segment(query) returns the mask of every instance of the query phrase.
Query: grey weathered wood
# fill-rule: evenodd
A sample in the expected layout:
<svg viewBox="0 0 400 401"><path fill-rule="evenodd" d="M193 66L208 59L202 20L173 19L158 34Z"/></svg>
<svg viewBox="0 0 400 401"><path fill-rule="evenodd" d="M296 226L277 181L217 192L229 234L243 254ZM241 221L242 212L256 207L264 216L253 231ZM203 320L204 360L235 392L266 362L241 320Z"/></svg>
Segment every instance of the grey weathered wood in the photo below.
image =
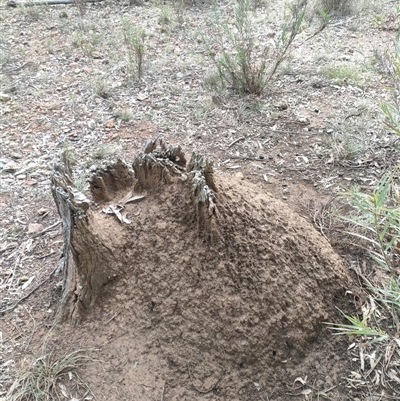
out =
<svg viewBox="0 0 400 401"><path fill-rule="evenodd" d="M84 309L88 309L95 301L103 285L109 278L110 273L107 269L114 257L107 249L106 244L102 244L91 228L90 221L90 200L74 187L71 169L68 161L65 156L62 162L54 167L51 178L53 197L62 220L62 229L64 240L62 256L59 262L59 267L63 276L63 283L61 301L58 316L59 321L69 320L77 323L81 318Z"/></svg>
<svg viewBox="0 0 400 401"><path fill-rule="evenodd" d="M24 1L20 1L10 0L6 3L8 7L16 7L20 6L23 7L27 7L43 5L57 5L70 4L74 4L76 0L46 0ZM100 2L105 0L81 0L82 2L89 3L95 3Z"/></svg>

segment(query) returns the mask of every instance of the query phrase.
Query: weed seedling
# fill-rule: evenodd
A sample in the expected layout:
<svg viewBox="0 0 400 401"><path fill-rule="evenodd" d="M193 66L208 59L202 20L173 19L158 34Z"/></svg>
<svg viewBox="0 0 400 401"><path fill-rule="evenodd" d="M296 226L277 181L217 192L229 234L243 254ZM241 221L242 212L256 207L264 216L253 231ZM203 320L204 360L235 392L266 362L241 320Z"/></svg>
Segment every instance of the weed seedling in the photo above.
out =
<svg viewBox="0 0 400 401"><path fill-rule="evenodd" d="M128 17L124 16L122 20L124 41L127 49L128 55L128 69L131 75L136 77L137 79L141 79L143 70L143 61L145 50L144 41L145 33L143 29L139 27L134 27Z"/></svg>

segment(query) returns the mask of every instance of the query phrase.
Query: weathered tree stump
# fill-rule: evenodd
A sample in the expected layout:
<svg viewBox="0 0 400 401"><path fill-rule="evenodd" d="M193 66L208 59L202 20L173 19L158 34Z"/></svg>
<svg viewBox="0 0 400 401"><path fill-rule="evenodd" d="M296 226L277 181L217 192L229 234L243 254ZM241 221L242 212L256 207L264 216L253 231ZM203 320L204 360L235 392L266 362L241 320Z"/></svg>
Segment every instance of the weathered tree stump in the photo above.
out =
<svg viewBox="0 0 400 401"><path fill-rule="evenodd" d="M157 149L157 140L150 140L145 143L142 152L137 155L133 162L134 174L122 160L96 170L89 181L92 201L74 187L71 170L68 160L64 157L62 163L54 167L51 179L53 196L62 220L64 244L60 267L63 274L63 290L59 313L59 321L70 320L75 323L80 321L84 310L89 309L96 300L103 286L117 276L118 272L113 271L111 265L118 265L115 255L96 231L92 208L96 208L94 202L109 202L115 199L122 190L130 190L140 193L147 191L150 195L160 190L165 185L171 184L177 179L192 189L191 201L196 215L199 234L211 241L215 235L212 223L215 211L214 197L215 185L213 181L212 163L202 156L194 154L188 166L181 147L168 146L161 140Z"/></svg>

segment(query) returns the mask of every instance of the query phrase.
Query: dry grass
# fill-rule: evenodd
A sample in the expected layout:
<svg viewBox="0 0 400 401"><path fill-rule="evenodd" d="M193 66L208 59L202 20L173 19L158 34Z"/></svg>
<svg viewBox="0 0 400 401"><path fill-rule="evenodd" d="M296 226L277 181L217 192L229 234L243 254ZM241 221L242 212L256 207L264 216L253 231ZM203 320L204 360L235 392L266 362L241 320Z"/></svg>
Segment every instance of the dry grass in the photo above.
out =
<svg viewBox="0 0 400 401"><path fill-rule="evenodd" d="M37 357L32 357L24 361L21 369L17 372L17 376L7 394L7 401L51 401L74 397L83 392L86 395L92 392L85 382L77 375L76 370L92 359L86 355L83 350L78 350L69 354L58 357L51 353L48 354L44 353Z"/></svg>

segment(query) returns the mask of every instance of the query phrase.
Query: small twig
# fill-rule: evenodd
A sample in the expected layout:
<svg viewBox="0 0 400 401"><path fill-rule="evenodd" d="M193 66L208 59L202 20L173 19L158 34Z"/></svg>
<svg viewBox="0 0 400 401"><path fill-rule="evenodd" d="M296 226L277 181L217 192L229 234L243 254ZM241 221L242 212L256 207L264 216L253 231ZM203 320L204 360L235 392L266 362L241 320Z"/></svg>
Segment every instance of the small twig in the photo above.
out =
<svg viewBox="0 0 400 401"><path fill-rule="evenodd" d="M165 385L164 383L162 390L161 397L161 401L164 401L164 395Z"/></svg>
<svg viewBox="0 0 400 401"><path fill-rule="evenodd" d="M41 256L37 256L37 259L43 259L54 254L56 252L53 250L47 254Z"/></svg>
<svg viewBox="0 0 400 401"><path fill-rule="evenodd" d="M352 117L357 117L361 115L366 109L364 108L359 111L348 115L344 118L344 121Z"/></svg>
<svg viewBox="0 0 400 401"><path fill-rule="evenodd" d="M36 329L35 319L34 318L31 313L25 305L25 308L27 312L30 316L33 321L33 329L29 340L27 345L26 345L25 349L26 351L29 347L31 342Z"/></svg>
<svg viewBox="0 0 400 401"><path fill-rule="evenodd" d="M14 280L16 269L20 260L20 258L18 255L16 258L12 272L9 274L8 279L10 279L10 283L9 281L8 285L10 289Z"/></svg>
<svg viewBox="0 0 400 401"><path fill-rule="evenodd" d="M119 312L117 312L104 324L107 325L113 320L121 313Z"/></svg>
<svg viewBox="0 0 400 401"><path fill-rule="evenodd" d="M34 63L27 61L29 62L26 62L20 66L12 69L6 70L7 73L13 73L18 71L24 68L25 66L33 64Z"/></svg>
<svg viewBox="0 0 400 401"><path fill-rule="evenodd" d="M39 232L32 235L32 238L34 238L43 234L57 227L61 224L61 220L48 227Z"/></svg>
<svg viewBox="0 0 400 401"><path fill-rule="evenodd" d="M57 265L46 279L45 279L40 283L32 290L26 295L18 300L18 301L8 308L1 310L0 311L0 315L2 315L8 312L12 311L22 302L28 298L39 288L52 277L53 274L57 271L58 267L58 265Z"/></svg>
<svg viewBox="0 0 400 401"><path fill-rule="evenodd" d="M263 159L258 159L254 157L238 156L232 155L228 152L227 152L229 156L231 159L248 160L255 162L264 162L267 160Z"/></svg>
<svg viewBox="0 0 400 401"><path fill-rule="evenodd" d="M367 379L369 375L373 372L381 360L382 359L382 355L380 355L376 362L374 364L366 374L364 377L364 379Z"/></svg>
<svg viewBox="0 0 400 401"><path fill-rule="evenodd" d="M230 143L227 147L228 149L230 148L237 143L245 139L245 137L241 137L237 139Z"/></svg>
<svg viewBox="0 0 400 401"><path fill-rule="evenodd" d="M8 7L16 7L21 6L25 7L30 6L51 5L73 4L74 4L74 0L48 0L26 1L20 1L10 0L6 3ZM84 0L84 3L94 3L99 2L104 0Z"/></svg>
<svg viewBox="0 0 400 401"><path fill-rule="evenodd" d="M187 365L188 369L189 376L191 383L195 389L197 391L202 394L206 394L210 392L215 389L215 388L221 380L224 375L225 375L225 371L222 372L222 373L214 384L208 389L204 390L197 388L193 381L190 368L190 366L189 364Z"/></svg>

